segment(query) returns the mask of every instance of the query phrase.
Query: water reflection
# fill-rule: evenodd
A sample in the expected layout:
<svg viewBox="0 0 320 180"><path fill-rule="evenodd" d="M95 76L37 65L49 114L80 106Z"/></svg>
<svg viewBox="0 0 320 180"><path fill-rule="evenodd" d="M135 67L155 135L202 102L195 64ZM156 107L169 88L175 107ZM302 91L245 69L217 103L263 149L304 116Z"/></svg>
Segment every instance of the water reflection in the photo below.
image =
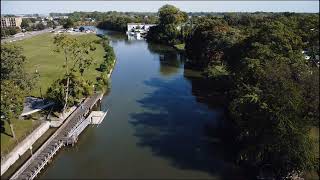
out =
<svg viewBox="0 0 320 180"><path fill-rule="evenodd" d="M135 136L139 137L140 141L138 145L150 147L155 155L163 157L171 160L173 166L181 169L185 169L203 171L211 174L215 176L217 175L226 179L238 179L241 177L236 167L231 164L226 163L222 153L224 150L217 147L205 136L204 131L205 125L222 118L223 112L218 109L215 111L210 111L204 106L197 102L187 89L187 85L183 83L184 81L183 76L170 81L166 81L159 78L153 78L145 82L145 84L156 89L154 92L137 101L148 111L140 113L135 113L131 114L131 118L135 120L130 122L136 127L136 131Z"/></svg>
<svg viewBox="0 0 320 180"><path fill-rule="evenodd" d="M192 95L194 95L197 99L197 101L207 105L212 108L223 107L225 106L227 101L227 96L223 93L228 91L225 90L226 85L225 82L228 82L222 79L218 80L210 80L205 77L198 71L193 70L185 68L184 69L184 76L192 85L191 90L192 88Z"/></svg>
<svg viewBox="0 0 320 180"><path fill-rule="evenodd" d="M176 74L183 66L184 60L185 62L185 57L181 54L177 53L173 48L166 46L152 43L148 43L148 48L151 53L156 54L157 54L159 58L158 59L160 64L160 68L159 70L162 75L166 76L170 76Z"/></svg>
<svg viewBox="0 0 320 180"><path fill-rule="evenodd" d="M140 36L138 36L127 34L127 38L129 41L140 40L144 40L144 38L139 35Z"/></svg>
<svg viewBox="0 0 320 180"><path fill-rule="evenodd" d="M232 147L226 147L223 141L218 142L206 135L205 127L210 123L216 128L224 119L223 108L208 105L206 95L206 86L199 73L184 68L184 57L178 53L172 48L154 44L148 44L144 41L129 41L125 35L112 32L106 32L109 36L117 57L117 63L112 75L112 82L110 94L104 98L102 107L110 110L106 118L99 128L88 128L82 135L78 144L79 150L61 153L51 165L43 176L44 179L53 178L103 178L116 179L140 178L150 179L154 178L169 179L185 179L189 178L196 179L241 179L241 174L227 152ZM223 133L228 135L228 130Z"/></svg>

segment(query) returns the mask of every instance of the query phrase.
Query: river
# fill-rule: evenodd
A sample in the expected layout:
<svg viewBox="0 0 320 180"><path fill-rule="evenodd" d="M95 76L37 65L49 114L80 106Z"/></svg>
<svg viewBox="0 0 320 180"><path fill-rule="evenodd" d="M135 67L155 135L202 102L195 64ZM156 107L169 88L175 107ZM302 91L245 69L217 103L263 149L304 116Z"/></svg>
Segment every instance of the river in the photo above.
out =
<svg viewBox="0 0 320 180"><path fill-rule="evenodd" d="M114 33L109 33L112 45L116 53L117 61L111 79L111 87L109 93L103 98L101 106L103 110L110 109L108 114L100 126L87 128L79 138L78 143L73 147L63 148L40 176L44 179L70 178L74 179L85 178L140 178L146 178L213 179L239 179L241 173L235 165L227 160L217 145L208 140L204 133L205 124L218 124L223 118L222 109L205 103L197 86L196 79L200 77L199 73L184 68L184 57L173 49L168 47L153 44L149 44L145 41L129 41L126 36Z"/></svg>

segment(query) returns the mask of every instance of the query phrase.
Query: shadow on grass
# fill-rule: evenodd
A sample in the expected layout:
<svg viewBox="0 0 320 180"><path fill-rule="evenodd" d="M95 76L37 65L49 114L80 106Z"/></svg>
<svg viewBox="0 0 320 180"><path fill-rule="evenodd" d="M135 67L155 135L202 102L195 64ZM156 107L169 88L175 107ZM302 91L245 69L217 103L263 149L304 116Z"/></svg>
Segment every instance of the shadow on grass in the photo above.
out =
<svg viewBox="0 0 320 180"><path fill-rule="evenodd" d="M7 133L6 130L4 126L5 126L5 122L1 120L1 134L7 135L8 136L12 138L13 138L13 135Z"/></svg>

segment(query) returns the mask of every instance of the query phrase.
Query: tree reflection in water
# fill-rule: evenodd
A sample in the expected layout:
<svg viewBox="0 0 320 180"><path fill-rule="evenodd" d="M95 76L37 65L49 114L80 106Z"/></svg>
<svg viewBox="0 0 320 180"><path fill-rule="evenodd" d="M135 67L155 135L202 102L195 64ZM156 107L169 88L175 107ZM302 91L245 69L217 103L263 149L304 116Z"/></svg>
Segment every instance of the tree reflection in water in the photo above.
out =
<svg viewBox="0 0 320 180"><path fill-rule="evenodd" d="M173 49L149 43L148 48L152 53L159 54L160 74L164 77L148 79L144 84L153 88L155 91L136 101L147 111L130 114L133 121L129 121L135 126L135 135L140 139L138 146L151 147L153 154L162 157L171 161L172 165L178 168L206 172L222 179L243 179L243 173L233 162L233 157L229 153L232 148L219 139L210 137L205 133L206 127L221 127L225 125L224 108L220 106L224 97L220 98L218 94L212 94L204 87L210 87L199 72L183 69L185 59ZM180 71L184 71L182 76L174 76ZM171 76L173 77L167 80L166 76ZM228 135L228 132L223 133ZM189 90L191 85L191 91Z"/></svg>

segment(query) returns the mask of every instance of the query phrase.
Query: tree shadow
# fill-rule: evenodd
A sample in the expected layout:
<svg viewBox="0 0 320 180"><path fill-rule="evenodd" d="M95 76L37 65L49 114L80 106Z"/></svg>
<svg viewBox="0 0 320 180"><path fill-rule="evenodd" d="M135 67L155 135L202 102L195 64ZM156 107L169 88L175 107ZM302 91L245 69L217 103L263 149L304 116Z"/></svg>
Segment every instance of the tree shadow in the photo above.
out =
<svg viewBox="0 0 320 180"><path fill-rule="evenodd" d="M13 135L7 133L5 127L4 128L5 123L2 119L0 122L1 122L1 133L10 137L13 138Z"/></svg>
<svg viewBox="0 0 320 180"><path fill-rule="evenodd" d="M219 79L212 79L204 77L201 72L194 70L185 68L184 71L184 77L191 83L192 87L192 95L196 97L198 102L208 105L211 108L226 108L228 104L228 98L227 93L229 90L231 85L230 81L226 78L223 77Z"/></svg>
<svg viewBox="0 0 320 180"><path fill-rule="evenodd" d="M3 134L12 138L13 138L13 135L6 133L8 132L2 131L4 132L0 132Z"/></svg>
<svg viewBox="0 0 320 180"><path fill-rule="evenodd" d="M135 134L140 140L138 145L144 147L150 147L154 155L170 160L172 166L180 169L202 171L210 174L219 176L223 179L244 179L242 173L237 166L234 165L232 160L224 146L214 140L206 135L205 130L208 124L216 127L223 124L223 109L219 108L211 109L206 105L199 102L195 96L193 96L188 83L181 77L170 81L166 81L158 78L154 78L144 82L148 86L152 87L156 90L137 101L145 110L144 112L131 114L132 123L136 129Z"/></svg>
<svg viewBox="0 0 320 180"><path fill-rule="evenodd" d="M149 51L153 54L154 54L158 55L159 59L158 60L160 64L160 67L159 72L164 76L169 76L174 75L179 72L180 69L183 68L183 65L186 60L186 58L183 54L179 53L173 48L165 45L150 43L149 42L147 47Z"/></svg>

